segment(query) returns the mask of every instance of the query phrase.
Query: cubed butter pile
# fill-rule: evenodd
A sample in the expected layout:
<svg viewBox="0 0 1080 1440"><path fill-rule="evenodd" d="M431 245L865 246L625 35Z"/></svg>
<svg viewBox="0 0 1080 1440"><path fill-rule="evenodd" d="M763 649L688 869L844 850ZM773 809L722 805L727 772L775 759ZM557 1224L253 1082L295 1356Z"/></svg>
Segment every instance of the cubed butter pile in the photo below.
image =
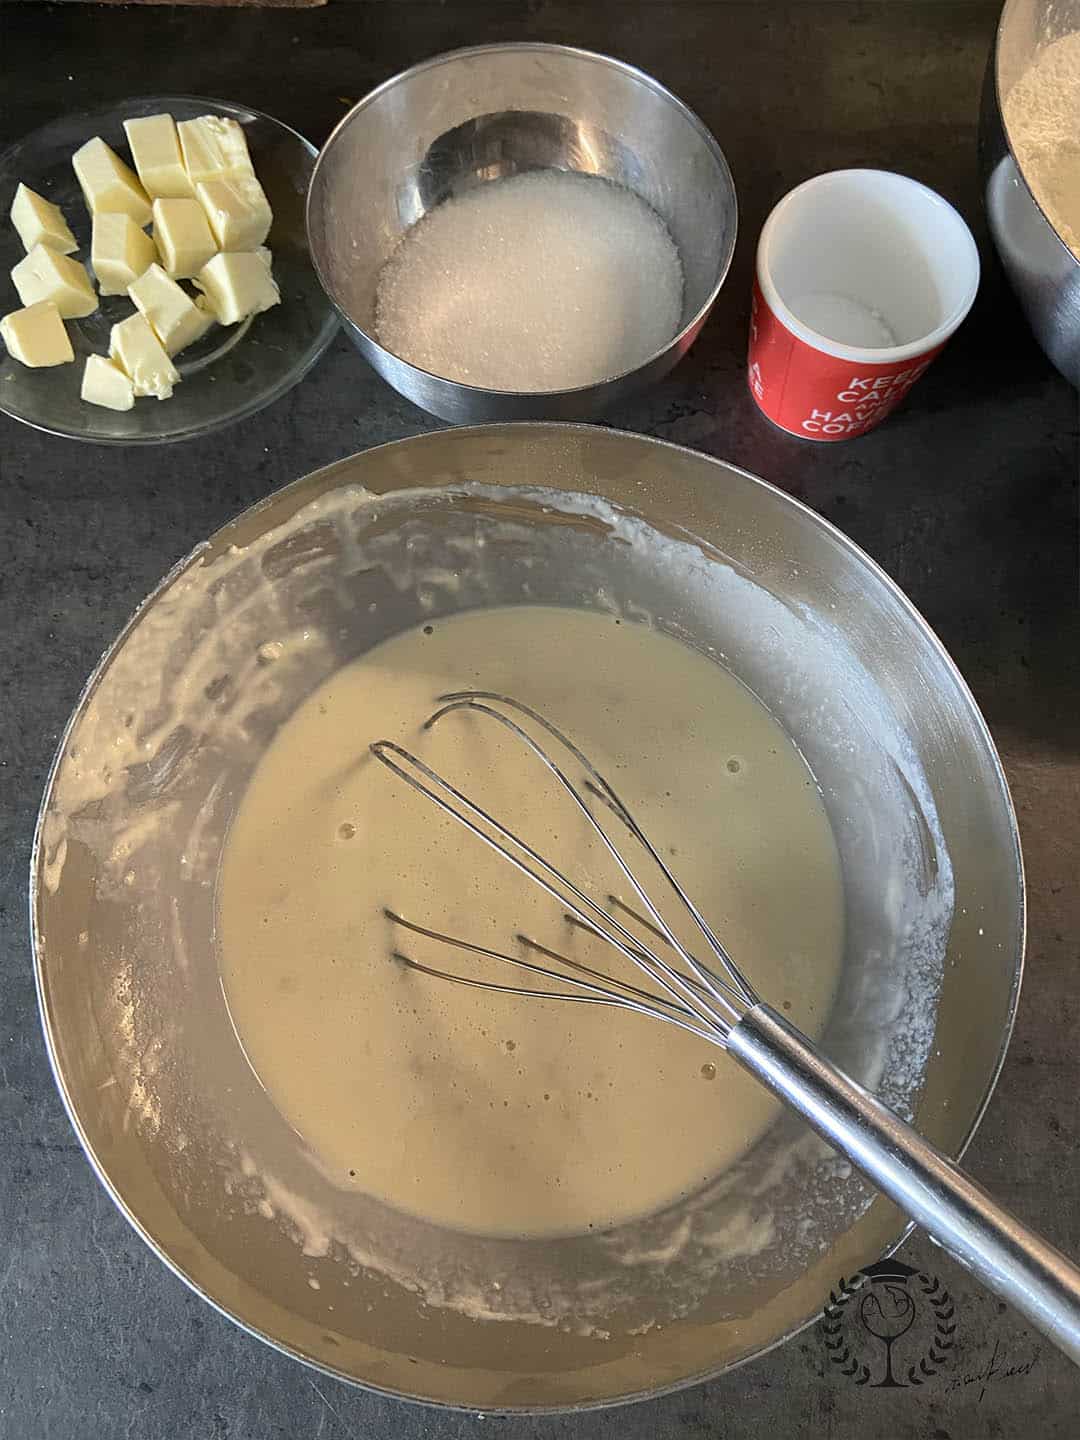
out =
<svg viewBox="0 0 1080 1440"><path fill-rule="evenodd" d="M274 217L253 167L242 126L228 117L205 116L176 123L171 115L161 114L123 122L134 169L99 136L87 141L71 159L91 220L90 264L101 296L128 294L135 312L111 327L109 356L90 355L86 362L80 393L84 401L119 411L131 409L137 396L170 397L180 377L172 358L217 324L232 326L281 302L266 241ZM58 206L20 183L9 214L27 255L12 269L12 280L23 307L0 319L0 335L13 358L30 367L56 366L75 360L64 322L95 312L99 299L85 265L73 256L80 246ZM190 294L179 281L191 281L197 294Z"/></svg>

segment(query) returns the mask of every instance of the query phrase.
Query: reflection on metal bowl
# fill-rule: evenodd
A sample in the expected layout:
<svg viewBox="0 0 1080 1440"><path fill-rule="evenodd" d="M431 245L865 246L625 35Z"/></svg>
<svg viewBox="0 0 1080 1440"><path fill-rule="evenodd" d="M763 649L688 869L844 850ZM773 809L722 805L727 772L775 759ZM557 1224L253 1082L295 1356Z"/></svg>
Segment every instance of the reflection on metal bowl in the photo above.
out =
<svg viewBox="0 0 1080 1440"><path fill-rule="evenodd" d="M781 492L726 464L640 437L576 426L535 425L452 430L387 445L317 472L244 514L179 565L140 610L93 677L62 742L44 802L34 851L33 912L37 974L49 1051L72 1120L97 1172L133 1225L190 1285L255 1334L335 1374L388 1392L484 1410L572 1408L654 1393L719 1372L781 1341L815 1315L835 1282L898 1241L904 1223L792 1117L786 1116L733 1168L669 1209L610 1231L543 1240L487 1238L438 1227L328 1182L247 1067L224 1006L213 935L215 887L225 834L249 776L279 725L335 669L418 621L492 604L545 603L599 608L656 625L722 661L758 694L799 745L817 775L842 860L846 937L839 993L822 1042L826 1053L914 1120L924 1135L955 1155L970 1137L998 1072L1018 996L1023 940L1023 889L1016 829L1001 766L974 702L940 645L895 586L837 530Z"/></svg>
<svg viewBox="0 0 1080 1440"><path fill-rule="evenodd" d="M980 155L989 225L998 253L1036 337L1047 356L1071 384L1080 388L1080 261L1064 243L1039 204L1017 162L1003 117L1004 98L1043 46L1080 28L1080 0L1006 0L988 67L983 96L980 129Z"/></svg>
<svg viewBox="0 0 1080 1440"><path fill-rule="evenodd" d="M377 88L350 111L328 140L315 167L308 199L308 237L316 269L358 349L391 385L426 410L456 423L490 420L583 419L666 374L692 345L720 290L734 251L737 217L734 186L724 154L699 119L656 81L626 64L584 51L553 45L509 43L453 52L422 63ZM574 171L619 182L645 199L665 223L681 255L685 284L682 321L670 342L636 368L580 389L532 393L478 388L421 370L379 344L374 317L378 273L408 229L442 201L489 181L543 168Z"/></svg>

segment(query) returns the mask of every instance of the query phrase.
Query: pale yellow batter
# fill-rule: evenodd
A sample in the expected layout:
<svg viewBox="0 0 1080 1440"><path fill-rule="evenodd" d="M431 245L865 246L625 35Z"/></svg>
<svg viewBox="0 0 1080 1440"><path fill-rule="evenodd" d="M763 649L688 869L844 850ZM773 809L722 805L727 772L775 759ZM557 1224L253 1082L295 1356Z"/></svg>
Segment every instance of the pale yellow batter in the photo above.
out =
<svg viewBox="0 0 1080 1440"><path fill-rule="evenodd" d="M827 1018L843 945L841 887L836 850L820 794L796 749L754 696L714 662L646 627L583 611L521 606L466 613L398 636L332 677L284 725L254 775L229 835L220 882L219 933L224 986L238 1035L262 1084L332 1178L437 1223L494 1235L548 1235L609 1226L672 1203L736 1160L770 1124L778 1104L713 1046L673 1028L623 1011L498 995L433 980L391 959L394 947L427 964L510 983L531 983L522 973L403 933L384 918L384 906L422 924L507 951L521 932L602 969L624 964L613 951L568 926L558 906L368 755L369 742L386 737L408 746L547 853L600 899L611 892L636 905L631 890L536 761L491 721L455 714L426 734L419 727L442 691L476 687L509 693L542 711L574 738L625 799L759 991L813 1035Z"/></svg>

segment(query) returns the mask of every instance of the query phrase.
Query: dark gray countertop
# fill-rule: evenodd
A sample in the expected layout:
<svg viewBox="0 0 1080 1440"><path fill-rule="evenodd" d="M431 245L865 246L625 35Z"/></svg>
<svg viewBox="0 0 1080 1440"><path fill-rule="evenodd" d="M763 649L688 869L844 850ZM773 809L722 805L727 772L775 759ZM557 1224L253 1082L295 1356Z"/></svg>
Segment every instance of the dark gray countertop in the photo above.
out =
<svg viewBox="0 0 1080 1440"><path fill-rule="evenodd" d="M1077 956L1080 943L1080 610L1077 579L1077 398L1041 359L986 249L977 186L974 120L998 6L994 0L698 0L599 0L578 6L563 0L340 0L319 11L219 11L22 4L5 6L2 144L71 109L149 92L193 92L253 104L320 140L353 99L401 67L446 48L505 37L565 41L608 51L651 70L700 113L729 154L743 217L735 268L696 350L655 393L611 416L614 423L691 445L749 468L802 498L841 526L899 581L944 639L975 691L1002 751L1020 816L1030 887L1028 974L1011 1056L968 1159L974 1173L1064 1249L1080 1255ZM40 1038L27 937L25 889L33 820L52 750L87 673L143 594L194 543L266 492L336 457L434 424L388 390L340 339L308 380L268 411L214 438L154 452L86 448L0 421L0 630L3 646L0 716L0 1421L0 1437L268 1440L272 1437L621 1437L846 1436L975 1440L997 1436L1074 1437L1080 1408L1080 1374L918 1237L902 1253L953 1288L962 1325L954 1368L921 1390L859 1390L830 1372L815 1332L718 1382L635 1408L560 1419L479 1420L381 1401L308 1371L248 1338L186 1291L129 1230L91 1175L56 1096ZM814 172L859 162L906 170L953 198L975 227L988 263L975 314L902 411L875 435L845 446L813 448L785 438L755 416L742 371L753 245L764 214L785 189Z"/></svg>

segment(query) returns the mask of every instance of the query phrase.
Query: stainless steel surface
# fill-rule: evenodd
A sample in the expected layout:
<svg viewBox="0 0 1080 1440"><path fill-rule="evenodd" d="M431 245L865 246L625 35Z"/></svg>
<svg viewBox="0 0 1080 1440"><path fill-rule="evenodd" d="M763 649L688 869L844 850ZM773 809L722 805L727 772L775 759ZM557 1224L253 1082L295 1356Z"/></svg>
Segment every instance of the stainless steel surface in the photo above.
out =
<svg viewBox="0 0 1080 1440"><path fill-rule="evenodd" d="M639 613L697 645L716 647L803 747L822 784L841 852L848 915L843 980L821 1047L861 1084L882 1045L910 1043L908 1031L866 1005L908 973L903 939L881 896L880 869L897 850L929 859L912 795L896 791L888 747L907 744L931 786L956 895L929 1057L907 1092L918 1129L948 1155L962 1151L989 1097L1013 1022L1022 965L1024 906L1018 836L1000 764L974 702L941 646L893 583L841 533L793 499L734 467L653 440L586 427L541 425L442 431L368 451L315 473L245 513L180 564L139 611L93 676L64 736L48 784L35 843L31 900L36 969L46 1039L63 1099L95 1169L132 1225L186 1282L250 1331L332 1373L388 1392L481 1409L560 1409L655 1393L714 1374L774 1345L818 1314L831 1286L899 1240L904 1220L855 1176L818 1175L819 1154L795 1159L767 1200L776 1238L760 1253L702 1276L700 1250L684 1246L658 1269L648 1258L681 1226L688 1236L735 1220L804 1128L790 1116L757 1146L726 1195L716 1186L628 1231L639 1259L612 1263L624 1233L554 1242L493 1242L428 1227L357 1197L368 1251L392 1249L410 1276L499 1275L502 1313L524 1294L566 1306L567 1329L517 1318L483 1323L361 1265L351 1274L334 1255L305 1257L288 1227L263 1218L236 1148L292 1186L313 1184L286 1129L239 1055L223 1006L213 942L213 876L231 809L276 727L337 666L418 620L490 603L608 603ZM253 659L269 636L297 640L285 667ZM455 583L401 585L421 559ZM647 522L661 547L628 545L620 529ZM727 604L729 587L746 584L768 604ZM841 726L836 753L823 749L823 710ZM484 569L462 560L477 535L486 537ZM126 734L138 743L137 763L120 766ZM583 1317L611 1334L602 1343L581 1332ZM839 664L863 680L838 687ZM874 828L840 822L869 812Z"/></svg>
<svg viewBox="0 0 1080 1440"><path fill-rule="evenodd" d="M538 989L463 976L423 965L396 949L393 958L435 979L517 995L541 1003L592 1003L630 1010L685 1030L724 1049L795 1111L984 1284L1010 1303L1076 1363L1080 1364L1080 1269L1013 1216L875 1096L828 1061L805 1035L759 998L616 791L575 744L548 719L510 697L487 691L441 695L424 731L461 711L499 723L542 763L603 842L622 880L628 881L648 917L633 914L609 895L599 901L556 864L524 842L506 820L485 810L408 750L387 740L369 747L379 760L548 894L560 908L645 975L651 990L529 942L526 949L553 962L557 968L425 929L387 911L390 921L452 947L499 961L555 984ZM692 921L711 958L707 964L687 948L633 856L640 845L654 880L663 882Z"/></svg>
<svg viewBox="0 0 1080 1440"><path fill-rule="evenodd" d="M728 1032L724 1048L807 1120L815 1130L856 1164L864 1175L928 1232L929 1236L1028 1320L1075 1363L1080 1364L1080 1269L1054 1247L1034 1233L877 1098L835 1067L771 1006L759 1004Z"/></svg>
<svg viewBox="0 0 1080 1440"><path fill-rule="evenodd" d="M1003 118L1003 98L1043 45L1080 28L1080 0L1006 0L984 86L980 127L980 153L988 220L994 243L1034 333L1047 356L1069 382L1080 389L1080 262L1063 242L1044 213L1017 162Z"/></svg>
<svg viewBox="0 0 1080 1440"><path fill-rule="evenodd" d="M722 151L700 120L656 81L629 65L579 49L543 44L507 44L458 51L426 61L377 87L345 116L326 143L313 173L308 202L308 238L316 270L358 349L392 386L429 412L456 423L496 420L584 419L664 375L690 348L717 297L733 255L738 212L733 182ZM576 390L530 393L481 389L430 374L382 347L375 332L374 307L378 272L407 230L440 201L491 180L544 167L597 175L625 185L646 199L665 222L680 252L686 281L681 326L672 341L636 369Z"/></svg>

